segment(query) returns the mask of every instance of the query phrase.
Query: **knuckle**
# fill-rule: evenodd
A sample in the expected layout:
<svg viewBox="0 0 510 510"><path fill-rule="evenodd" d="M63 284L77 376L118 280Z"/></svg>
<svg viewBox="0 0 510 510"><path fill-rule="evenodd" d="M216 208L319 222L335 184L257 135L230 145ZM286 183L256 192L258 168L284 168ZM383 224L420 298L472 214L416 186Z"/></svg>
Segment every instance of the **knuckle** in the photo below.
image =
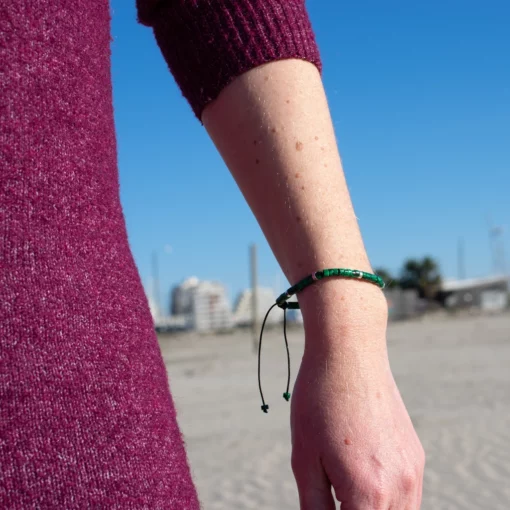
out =
<svg viewBox="0 0 510 510"><path fill-rule="evenodd" d="M383 510L387 508L388 493L385 489L380 486L377 486L372 489L372 496L373 506L374 510Z"/></svg>
<svg viewBox="0 0 510 510"><path fill-rule="evenodd" d="M365 483L364 491L366 495L370 501L372 510L382 510L387 508L387 505L389 493L388 489L379 481L373 480Z"/></svg>
<svg viewBox="0 0 510 510"><path fill-rule="evenodd" d="M407 494L413 491L417 484L417 475L415 471L410 469L405 471L401 474L401 484L403 491Z"/></svg>

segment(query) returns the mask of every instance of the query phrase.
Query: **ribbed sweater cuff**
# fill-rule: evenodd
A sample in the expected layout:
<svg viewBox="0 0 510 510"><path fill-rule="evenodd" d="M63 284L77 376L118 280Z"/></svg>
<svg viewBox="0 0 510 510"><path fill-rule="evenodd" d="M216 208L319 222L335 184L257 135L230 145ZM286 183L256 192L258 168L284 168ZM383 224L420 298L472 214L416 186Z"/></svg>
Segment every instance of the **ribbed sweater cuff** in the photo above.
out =
<svg viewBox="0 0 510 510"><path fill-rule="evenodd" d="M321 70L320 56L303 0L137 0L139 19L144 24L153 27L158 44L173 75L196 115L200 119L205 105L217 98L219 94L234 78L255 67L275 60L295 58L306 60L314 64Z"/></svg>

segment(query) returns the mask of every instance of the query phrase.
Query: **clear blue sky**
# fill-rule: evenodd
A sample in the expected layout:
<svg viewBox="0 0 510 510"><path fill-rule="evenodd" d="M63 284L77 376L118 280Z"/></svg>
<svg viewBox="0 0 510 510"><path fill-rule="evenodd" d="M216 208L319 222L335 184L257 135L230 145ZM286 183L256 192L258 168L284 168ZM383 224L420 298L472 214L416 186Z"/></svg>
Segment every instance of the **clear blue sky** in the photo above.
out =
<svg viewBox="0 0 510 510"><path fill-rule="evenodd" d="M372 264L397 272L405 257L429 254L437 258L446 277L457 276L457 240L461 235L465 241L467 276L484 276L492 271L486 219L489 214L495 223L510 226L510 1L436 0L421 2L371 0L363 2L309 0L308 6L324 62L324 80L351 193ZM171 285L190 275L224 281L232 297L249 284L248 245L254 241L259 247L261 284L273 287L287 284L258 226L219 156L173 81L149 29L136 24L135 0L113 0L112 49L115 113L118 142L121 191L131 246L144 283L150 280L152 251L159 251L161 296L166 296ZM165 253L164 245L172 245L172 254Z"/></svg>

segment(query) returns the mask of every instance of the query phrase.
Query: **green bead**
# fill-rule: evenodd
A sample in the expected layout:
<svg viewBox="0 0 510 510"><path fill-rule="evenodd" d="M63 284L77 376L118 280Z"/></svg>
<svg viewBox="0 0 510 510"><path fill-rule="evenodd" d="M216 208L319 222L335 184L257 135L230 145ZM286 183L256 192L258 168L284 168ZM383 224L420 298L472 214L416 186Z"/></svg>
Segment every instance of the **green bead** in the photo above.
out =
<svg viewBox="0 0 510 510"><path fill-rule="evenodd" d="M283 393L283 398L288 402L290 400L291 396L291 394L287 392Z"/></svg>

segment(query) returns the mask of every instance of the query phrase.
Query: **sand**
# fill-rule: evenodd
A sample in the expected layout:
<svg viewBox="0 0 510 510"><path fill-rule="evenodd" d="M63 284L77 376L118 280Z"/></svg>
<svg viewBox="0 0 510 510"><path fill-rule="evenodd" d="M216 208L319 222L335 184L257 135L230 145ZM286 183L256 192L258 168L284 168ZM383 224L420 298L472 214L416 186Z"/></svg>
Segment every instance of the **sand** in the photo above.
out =
<svg viewBox="0 0 510 510"><path fill-rule="evenodd" d="M510 314L496 317L432 318L390 326L388 341L393 372L427 455L422 510L482 509L487 510L510 510ZM203 507L207 510L298 509L297 493L290 466L289 405L280 397L285 388L286 366L283 338L279 329L266 335L263 356L263 384L270 407L269 415L261 413L256 376L256 358L252 351L251 338L246 331L222 336L186 335L160 338L182 429L186 440L191 467ZM298 329L289 334L295 376L303 348L303 332Z"/></svg>

